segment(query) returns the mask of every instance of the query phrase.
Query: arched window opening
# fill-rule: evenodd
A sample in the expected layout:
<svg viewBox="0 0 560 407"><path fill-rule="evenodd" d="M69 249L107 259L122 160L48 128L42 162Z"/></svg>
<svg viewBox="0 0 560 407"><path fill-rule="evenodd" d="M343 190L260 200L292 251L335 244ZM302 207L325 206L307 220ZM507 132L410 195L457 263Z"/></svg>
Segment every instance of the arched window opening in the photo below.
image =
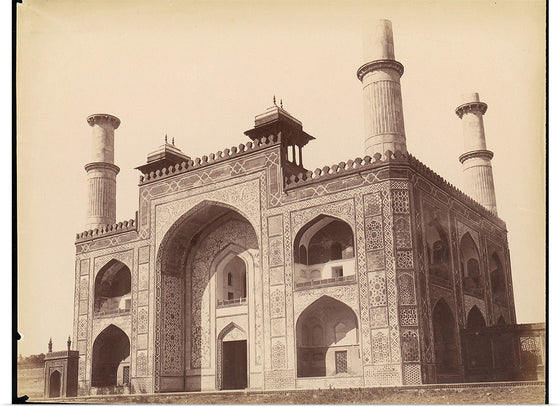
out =
<svg viewBox="0 0 560 407"><path fill-rule="evenodd" d="M458 359L457 361L458 349L455 325L455 320L450 308L442 298L437 303L434 308L432 315L432 320L435 352L437 381L439 383L452 382L456 380L455 375L458 375Z"/></svg>
<svg viewBox="0 0 560 407"><path fill-rule="evenodd" d="M51 374L49 380L49 397L53 398L54 397L60 397L61 381L61 374L58 370L54 370Z"/></svg>
<svg viewBox="0 0 560 407"><path fill-rule="evenodd" d="M294 242L294 247L296 287L314 286L322 284L328 284L343 281L355 281L355 273L354 240L352 228L344 221L328 216L322 215L305 225L298 233Z"/></svg>
<svg viewBox="0 0 560 407"><path fill-rule="evenodd" d="M449 264L449 247L446 229L442 225L438 218L431 214L432 218L426 225L426 242L430 276L433 279L444 282L450 281Z"/></svg>
<svg viewBox="0 0 560 407"><path fill-rule="evenodd" d="M115 386L124 386L124 375L125 371L124 367L130 366L130 342L128 336L120 329L113 325L110 325L98 335L93 344L92 365L92 387Z"/></svg>
<svg viewBox="0 0 560 407"><path fill-rule="evenodd" d="M131 305L131 276L130 269L123 263L117 260L113 259L104 266L98 273L95 281L94 308L95 314L109 314L129 312Z"/></svg>
<svg viewBox="0 0 560 407"><path fill-rule="evenodd" d="M358 327L356 315L351 308L339 301L327 296L323 296L304 310L296 322L297 348L297 377L309 377L332 376L343 373L354 374L359 374L360 363L358 349Z"/></svg>
<svg viewBox="0 0 560 407"><path fill-rule="evenodd" d="M232 256L231 258L227 259L218 266L218 292L217 294L218 306L225 306L238 304L246 302L247 291L246 286L246 263L238 256Z"/></svg>
<svg viewBox="0 0 560 407"><path fill-rule="evenodd" d="M468 368L471 369L486 368L491 366L491 359L492 361L490 342L490 338L485 335L484 329L486 325L485 319L478 307L473 306L468 315L467 320L467 358Z"/></svg>
<svg viewBox="0 0 560 407"><path fill-rule="evenodd" d="M495 251L490 258L490 273L491 287L493 300L501 302L505 302L506 298L505 279L504 271L498 254Z"/></svg>
<svg viewBox="0 0 560 407"><path fill-rule="evenodd" d="M463 278L463 288L465 292L479 297L483 297L483 292L482 275L480 269L480 259L478 250L476 245L469 232L467 232L462 236L460 243L460 255L461 267Z"/></svg>

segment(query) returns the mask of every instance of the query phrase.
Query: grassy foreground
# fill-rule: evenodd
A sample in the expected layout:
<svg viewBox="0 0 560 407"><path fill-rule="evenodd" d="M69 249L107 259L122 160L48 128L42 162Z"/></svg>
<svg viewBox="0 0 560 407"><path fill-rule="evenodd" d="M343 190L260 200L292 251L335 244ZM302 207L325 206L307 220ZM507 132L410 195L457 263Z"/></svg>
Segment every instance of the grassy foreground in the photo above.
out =
<svg viewBox="0 0 560 407"><path fill-rule="evenodd" d="M149 404L153 403L162 404L543 404L545 400L545 387L543 383L537 384L497 384L440 386L433 385L395 388L364 388L342 389L294 390L286 391L229 391L206 393L179 393L145 394L110 396L95 396L60 399L42 399L40 402L108 404ZM32 399L28 401L40 401L37 399Z"/></svg>

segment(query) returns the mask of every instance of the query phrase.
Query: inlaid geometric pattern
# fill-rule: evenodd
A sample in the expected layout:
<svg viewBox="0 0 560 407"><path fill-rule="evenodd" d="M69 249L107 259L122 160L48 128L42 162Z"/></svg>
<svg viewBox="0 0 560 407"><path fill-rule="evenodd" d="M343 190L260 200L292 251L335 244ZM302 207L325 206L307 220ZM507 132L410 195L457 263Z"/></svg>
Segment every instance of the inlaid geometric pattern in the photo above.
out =
<svg viewBox="0 0 560 407"><path fill-rule="evenodd" d="M283 258L283 254L282 237L281 236L277 237L271 237L269 240L269 262L270 266L278 266L284 264Z"/></svg>
<svg viewBox="0 0 560 407"><path fill-rule="evenodd" d="M139 307L138 310L138 332L140 333L144 333L148 331L148 307L146 306L144 307Z"/></svg>
<svg viewBox="0 0 560 407"><path fill-rule="evenodd" d="M271 315L274 319L274 317L283 317L285 309L285 294L284 287L276 287L271 290L270 298L271 308Z"/></svg>
<svg viewBox="0 0 560 407"><path fill-rule="evenodd" d="M412 250L397 250L396 253L396 267L400 269L412 269L413 267L413 254Z"/></svg>
<svg viewBox="0 0 560 407"><path fill-rule="evenodd" d="M381 214L381 196L379 192L375 193L366 195L364 197L364 216L373 216Z"/></svg>
<svg viewBox="0 0 560 407"><path fill-rule="evenodd" d="M272 346L272 369L282 369L286 367L286 352L285 345L283 341L279 339L273 339Z"/></svg>
<svg viewBox="0 0 560 407"><path fill-rule="evenodd" d="M409 213L409 195L408 190L393 190L393 210L395 214L402 213Z"/></svg>
<svg viewBox="0 0 560 407"><path fill-rule="evenodd" d="M181 374L183 370L183 361L184 355L183 345L184 341L183 337L182 326L178 321L182 320L184 317L182 312L183 308L182 303L184 296L183 290L184 284L183 279L168 275L163 275L163 285L164 289L163 296L164 301L163 330L166 340L163 344L162 374Z"/></svg>
<svg viewBox="0 0 560 407"><path fill-rule="evenodd" d="M401 371L399 365L382 365L380 366L368 366L364 368L364 376L365 382L367 386L374 386L378 387L389 386L398 386L402 384Z"/></svg>
<svg viewBox="0 0 560 407"><path fill-rule="evenodd" d="M400 319L401 325L407 325L409 326L418 324L417 316L417 312L416 308L401 308L400 311Z"/></svg>
<svg viewBox="0 0 560 407"><path fill-rule="evenodd" d="M381 272L373 272L368 274L370 295L370 306L383 306L387 305L387 299L385 279Z"/></svg>
<svg viewBox="0 0 560 407"><path fill-rule="evenodd" d="M415 385L422 384L421 365L417 364L405 364L403 367L403 385Z"/></svg>
<svg viewBox="0 0 560 407"><path fill-rule="evenodd" d="M136 374L139 376L146 376L147 374L147 351L145 350L139 350L141 351L137 351L136 358Z"/></svg>
<svg viewBox="0 0 560 407"><path fill-rule="evenodd" d="M381 217L374 217L370 218L366 218L365 225L366 249L368 251L381 248L383 247L383 241L382 228Z"/></svg>
<svg viewBox="0 0 560 407"><path fill-rule="evenodd" d="M387 295L387 300L389 315L390 336L391 362L401 362L400 336L398 322L397 297L397 287L395 265L395 257L393 243L394 239L393 228L393 214L390 196L390 191L382 190L382 197L383 229L385 243L384 247L385 251L386 269ZM404 183L393 183L392 181L391 187ZM408 198L408 191L406 196Z"/></svg>
<svg viewBox="0 0 560 407"><path fill-rule="evenodd" d="M387 327L388 324L387 309L386 307L375 307L370 309L370 325L372 328Z"/></svg>
<svg viewBox="0 0 560 407"><path fill-rule="evenodd" d="M414 283L414 279L412 275L413 274L405 273L400 272L398 277L399 293L399 303L402 305L414 305L416 302L415 290Z"/></svg>
<svg viewBox="0 0 560 407"><path fill-rule="evenodd" d="M409 215L395 215L394 218L395 247L398 249L403 248L412 248L411 232L410 223L410 219Z"/></svg>
<svg viewBox="0 0 560 407"><path fill-rule="evenodd" d="M404 361L415 361L419 360L419 354L418 335L416 330L404 330L402 334L402 356Z"/></svg>
<svg viewBox="0 0 560 407"><path fill-rule="evenodd" d="M390 362L390 358L389 337L388 333L386 329L382 330L378 329L376 330L372 330L371 335L372 357L372 362L376 364L385 363Z"/></svg>
<svg viewBox="0 0 560 407"><path fill-rule="evenodd" d="M78 321L78 339L86 339L87 329L87 315L80 315Z"/></svg>

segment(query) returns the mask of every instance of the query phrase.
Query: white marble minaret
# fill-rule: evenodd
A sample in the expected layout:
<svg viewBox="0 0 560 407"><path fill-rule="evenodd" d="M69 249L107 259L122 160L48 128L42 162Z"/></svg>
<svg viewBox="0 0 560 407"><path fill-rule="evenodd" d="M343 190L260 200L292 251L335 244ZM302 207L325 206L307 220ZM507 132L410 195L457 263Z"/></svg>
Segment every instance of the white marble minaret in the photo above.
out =
<svg viewBox="0 0 560 407"><path fill-rule="evenodd" d="M486 144L483 120L483 116L487 109L487 105L480 101L478 93L463 95L463 104L456 108L455 112L462 121L465 152L458 158L463 167L465 193L466 193L493 213L497 214L496 202L492 168L491 163L493 156L493 152L486 149Z"/></svg>
<svg viewBox="0 0 560 407"><path fill-rule="evenodd" d="M114 224L116 220L116 176L119 171L119 167L114 164L114 130L118 128L120 124L120 120L116 117L106 114L95 114L87 117L87 122L93 129L93 134L91 148L91 162L85 165L88 179L88 208L87 215L88 219L87 228L90 229L100 228L110 224Z"/></svg>
<svg viewBox="0 0 560 407"><path fill-rule="evenodd" d="M376 153L384 154L388 150L406 152L406 141L404 127L400 78L404 71L404 66L395 60L392 29L392 23L388 20L379 20L368 30L364 43L364 57L367 62L358 69L357 74L363 86L365 129L365 154L372 156Z"/></svg>

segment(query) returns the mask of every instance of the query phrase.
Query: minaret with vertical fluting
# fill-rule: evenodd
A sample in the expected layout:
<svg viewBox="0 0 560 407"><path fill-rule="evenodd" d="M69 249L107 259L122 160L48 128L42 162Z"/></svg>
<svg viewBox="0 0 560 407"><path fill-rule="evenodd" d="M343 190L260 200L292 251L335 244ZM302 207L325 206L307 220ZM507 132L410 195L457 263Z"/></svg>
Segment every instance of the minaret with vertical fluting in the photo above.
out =
<svg viewBox="0 0 560 407"><path fill-rule="evenodd" d="M459 156L459 160L462 164L463 168L465 192L482 205L495 214L497 214L496 202L492 168L491 161L494 153L486 148L485 134L483 120L483 116L487 109L487 105L479 100L479 93L463 94L463 102L455 111L458 116L462 121L465 153Z"/></svg>
<svg viewBox="0 0 560 407"><path fill-rule="evenodd" d="M364 43L364 57L367 62L358 69L357 75L363 86L365 129L365 154L372 156L376 153L384 155L387 150L406 152L406 148L400 79L404 71L403 65L395 60L391 20L378 20L367 33Z"/></svg>
<svg viewBox="0 0 560 407"><path fill-rule="evenodd" d="M85 165L88 179L88 208L87 215L88 219L87 228L92 229L100 228L110 224L114 224L116 220L116 176L119 171L119 167L114 164L114 130L118 128L120 124L120 120L116 117L108 114L95 114L87 117L87 122L93 129L91 149L91 162Z"/></svg>

